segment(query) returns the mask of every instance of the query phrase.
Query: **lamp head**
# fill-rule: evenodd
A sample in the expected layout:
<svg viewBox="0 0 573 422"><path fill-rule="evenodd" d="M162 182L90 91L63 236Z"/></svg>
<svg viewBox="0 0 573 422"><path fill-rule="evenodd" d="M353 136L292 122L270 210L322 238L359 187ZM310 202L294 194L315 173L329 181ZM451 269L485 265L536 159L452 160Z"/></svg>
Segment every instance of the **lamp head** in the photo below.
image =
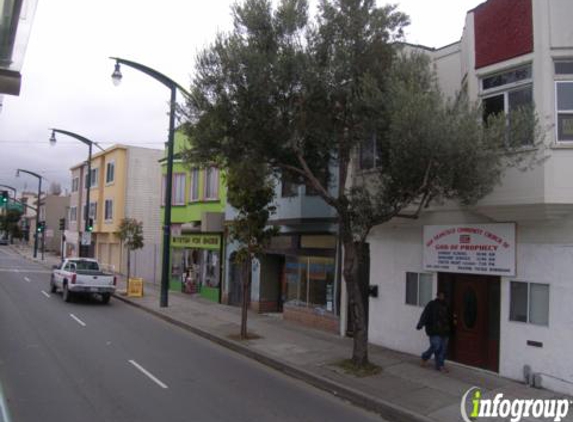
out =
<svg viewBox="0 0 573 422"><path fill-rule="evenodd" d="M120 63L116 61L114 71L111 76L112 77L112 81L115 86L117 86L121 83L122 77L120 66Z"/></svg>
<svg viewBox="0 0 573 422"><path fill-rule="evenodd" d="M57 141L54 130L53 129L50 137L49 140L51 146L55 146Z"/></svg>

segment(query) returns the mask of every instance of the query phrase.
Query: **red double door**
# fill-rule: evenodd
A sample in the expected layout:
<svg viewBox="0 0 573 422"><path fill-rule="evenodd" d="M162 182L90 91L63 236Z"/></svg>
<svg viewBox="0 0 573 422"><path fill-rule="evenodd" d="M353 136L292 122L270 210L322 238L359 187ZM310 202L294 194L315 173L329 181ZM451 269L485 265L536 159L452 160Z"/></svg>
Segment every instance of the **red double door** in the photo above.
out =
<svg viewBox="0 0 573 422"><path fill-rule="evenodd" d="M499 334L500 284L499 277L473 275L440 273L438 280L440 290L445 291L454 316L455 328L450 340L449 359L471 366L497 371L499 366Z"/></svg>

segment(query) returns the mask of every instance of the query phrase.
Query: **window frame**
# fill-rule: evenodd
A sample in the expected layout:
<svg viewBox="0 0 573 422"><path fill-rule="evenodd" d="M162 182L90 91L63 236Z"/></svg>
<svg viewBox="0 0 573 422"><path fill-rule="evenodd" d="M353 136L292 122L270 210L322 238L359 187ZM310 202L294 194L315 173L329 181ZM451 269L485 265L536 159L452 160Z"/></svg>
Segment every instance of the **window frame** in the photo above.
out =
<svg viewBox="0 0 573 422"><path fill-rule="evenodd" d="M104 221L109 222L113 221L113 199L105 199L104 204ZM109 212L109 217L108 214L108 210Z"/></svg>
<svg viewBox="0 0 573 422"><path fill-rule="evenodd" d="M68 217L70 222L76 222L77 220L77 206L71 206L69 210L69 215Z"/></svg>
<svg viewBox="0 0 573 422"><path fill-rule="evenodd" d="M555 138L557 143L565 145L569 145L573 144L573 139L568 140L566 139L560 139L559 130L559 115L569 115L573 120L573 109L568 109L560 110L559 107L558 86L561 84L573 85L573 75L569 75L570 79L567 78L563 79L557 79L554 81L555 87Z"/></svg>
<svg viewBox="0 0 573 422"><path fill-rule="evenodd" d="M115 181L115 160L111 160L106 163L106 167L105 182L106 186L109 185L113 184ZM110 172L111 174L111 180L110 177Z"/></svg>
<svg viewBox="0 0 573 422"><path fill-rule="evenodd" d="M90 179L90 189L99 187L98 186L99 172L99 167L95 167L97 168L91 168ZM85 183L84 189L88 190L87 189L87 182L88 180L87 167L84 179L84 185Z"/></svg>
<svg viewBox="0 0 573 422"><path fill-rule="evenodd" d="M427 272L409 271L405 271L406 276L404 285L405 287L405 291L404 304L408 306L412 306L418 308L423 308L431 301L433 296L434 278L432 273ZM421 276L423 275L429 276L430 288L430 296L428 302L421 304L420 295L421 288L420 290ZM416 274L416 304L408 302L408 274Z"/></svg>
<svg viewBox="0 0 573 422"><path fill-rule="evenodd" d="M189 202L197 202L201 200L200 177L200 169L194 166L189 173Z"/></svg>
<svg viewBox="0 0 573 422"><path fill-rule="evenodd" d="M508 321L513 323L524 324L528 324L540 327L550 327L550 303L551 305L550 296L550 283L543 283L533 282L518 280L510 280L509 291L509 298ZM534 285L547 286L547 324L543 324L536 322L531 322L531 286ZM519 283L527 285L526 308L526 321L521 321L516 319L512 319L512 301L513 303L512 284L515 283Z"/></svg>
<svg viewBox="0 0 573 422"><path fill-rule="evenodd" d="M97 214L98 202L96 201L92 202L90 202L88 217L94 220L94 224L97 218Z"/></svg>
<svg viewBox="0 0 573 422"><path fill-rule="evenodd" d="M204 171L204 180L203 193L205 201L215 201L219 200L219 169L216 167L207 167ZM210 192L209 187L210 186L209 173L212 171L214 175L214 193Z"/></svg>
<svg viewBox="0 0 573 422"><path fill-rule="evenodd" d="M531 106L535 107L533 82L534 82L533 68L532 63L528 63L480 76L478 76L479 80L479 100L483 107L485 101L498 96L503 96L504 108L504 113L508 126L510 123L510 104L509 97L511 93L529 88L531 95ZM529 68L529 77L512 81L507 83L487 88L484 88L484 82L493 77L511 73L523 69ZM533 147L534 141L533 139L529 142L517 146L523 148ZM486 121L486 116L484 115L482 120Z"/></svg>
<svg viewBox="0 0 573 422"><path fill-rule="evenodd" d="M77 177L73 177L72 180L71 192L74 193L79 191L79 176L75 176Z"/></svg>
<svg viewBox="0 0 573 422"><path fill-rule="evenodd" d="M186 178L186 173L182 172L173 173L172 188L172 206L184 206L186 203L186 182L187 176ZM182 186L179 185L182 183Z"/></svg>

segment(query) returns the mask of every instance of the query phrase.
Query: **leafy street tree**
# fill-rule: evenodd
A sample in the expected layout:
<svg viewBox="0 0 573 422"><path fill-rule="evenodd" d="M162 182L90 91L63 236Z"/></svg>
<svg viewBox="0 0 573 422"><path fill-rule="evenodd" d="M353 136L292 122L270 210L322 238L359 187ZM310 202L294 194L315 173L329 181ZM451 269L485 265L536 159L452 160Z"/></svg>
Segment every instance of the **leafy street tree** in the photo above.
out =
<svg viewBox="0 0 573 422"><path fill-rule="evenodd" d="M131 265L131 252L135 250L143 248L144 244L143 233L143 223L133 218L125 218L121 220L118 233L119 237L127 249L127 289L129 292L129 284Z"/></svg>
<svg viewBox="0 0 573 422"><path fill-rule="evenodd" d="M233 6L234 28L231 33L221 35L200 55L188 105L189 133L195 141L194 148L185 154L190 161L216 160L226 168L237 162L264 163L276 172L299 178L309 185L336 211L344 253L343 271L354 327L353 364L362 368L368 364L368 276L362 276L368 235L372 227L399 217L415 218L432 202L454 200L466 205L472 204L492 190L508 166L516 165L527 157L527 153L503 154L517 145L535 140L535 120L528 109L509 116L491 116L484 125L481 109L470 103L463 93L450 102L441 95L427 58L420 54L408 54L396 44L408 19L393 6L376 7L375 0L321 0L315 20L309 20L306 0L282 0L274 10L270 0L246 0ZM371 169L365 173L356 165L366 144L371 152ZM338 190L332 195L329 185L328 169L334 162L337 167ZM245 184L244 189L258 186Z"/></svg>
<svg viewBox="0 0 573 422"><path fill-rule="evenodd" d="M272 182L267 166L263 163L256 163L250 160L243 160L231 164L227 168L227 186L228 190L227 197L229 204L233 206L238 213L230 228L230 239L239 243L239 248L235 258L238 263L242 264L242 275L241 279L242 291L242 305L240 339L248 339L247 320L249 299L252 276L252 268L253 260L260 257L264 252L265 247L273 236L277 234L276 228L268 227L268 219L274 211L275 207L271 204L274 196L274 190Z"/></svg>
<svg viewBox="0 0 573 422"><path fill-rule="evenodd" d="M21 211L14 209L9 209L0 216L0 229L4 232L5 236L10 236L11 239L18 238L22 238L22 233L20 228L18 224L22 215Z"/></svg>

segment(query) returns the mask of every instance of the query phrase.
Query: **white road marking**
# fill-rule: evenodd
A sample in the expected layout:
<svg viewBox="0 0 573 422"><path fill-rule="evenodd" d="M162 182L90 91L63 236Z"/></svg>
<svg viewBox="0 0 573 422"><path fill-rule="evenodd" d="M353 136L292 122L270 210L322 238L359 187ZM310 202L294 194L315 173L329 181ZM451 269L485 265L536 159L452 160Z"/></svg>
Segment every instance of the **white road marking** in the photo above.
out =
<svg viewBox="0 0 573 422"><path fill-rule="evenodd" d="M42 290L41 292L45 297L50 298L51 296L46 292Z"/></svg>
<svg viewBox="0 0 573 422"><path fill-rule="evenodd" d="M32 281L27 277L24 277L24 280L29 283Z"/></svg>
<svg viewBox="0 0 573 422"><path fill-rule="evenodd" d="M132 360L127 361L134 366L140 371L148 377L163 389L168 389L168 386L162 382L156 377L136 362Z"/></svg>
<svg viewBox="0 0 573 422"><path fill-rule="evenodd" d="M79 324L84 327L87 325L80 319L73 314L69 314L71 318L75 320Z"/></svg>
<svg viewBox="0 0 573 422"><path fill-rule="evenodd" d="M47 274L51 274L51 271L45 270L26 269L8 268L7 268L3 267L5 268L0 268L0 272L22 273L30 273Z"/></svg>

